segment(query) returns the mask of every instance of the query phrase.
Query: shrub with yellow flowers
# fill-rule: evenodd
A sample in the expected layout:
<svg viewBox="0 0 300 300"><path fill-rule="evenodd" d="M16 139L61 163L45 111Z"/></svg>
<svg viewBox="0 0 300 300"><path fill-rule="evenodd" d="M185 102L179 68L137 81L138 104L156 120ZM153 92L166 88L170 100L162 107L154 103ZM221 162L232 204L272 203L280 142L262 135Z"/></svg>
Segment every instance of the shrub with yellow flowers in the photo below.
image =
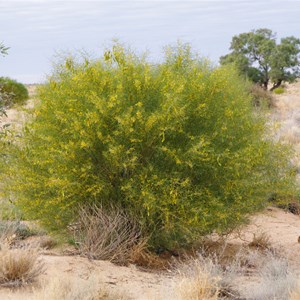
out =
<svg viewBox="0 0 300 300"><path fill-rule="evenodd" d="M144 235L149 237L149 247L175 247L190 244L202 235L213 232L225 232L242 223L247 215L264 207L269 194L289 189L293 176L286 149L268 138L265 119L258 112L253 110L250 98L235 70L230 67L215 67L192 52L190 45L179 45L167 48L161 63L150 63L145 56L138 56L118 43L106 51L101 59L93 59L68 57L54 68L53 74L39 91L40 104L36 105L33 118L27 124L22 137L5 158L7 165L4 187L27 218L37 219L50 229L62 230L77 218L78 207L87 204L96 204L106 208L119 207L138 222Z"/></svg>

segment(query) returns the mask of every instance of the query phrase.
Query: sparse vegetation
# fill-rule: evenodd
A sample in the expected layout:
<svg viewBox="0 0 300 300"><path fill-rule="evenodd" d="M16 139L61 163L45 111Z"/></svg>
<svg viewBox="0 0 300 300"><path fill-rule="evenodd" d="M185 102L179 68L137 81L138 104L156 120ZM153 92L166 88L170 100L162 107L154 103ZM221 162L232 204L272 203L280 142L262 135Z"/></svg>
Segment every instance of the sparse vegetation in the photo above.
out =
<svg viewBox="0 0 300 300"><path fill-rule="evenodd" d="M130 298L125 296L123 291L122 294L115 291L111 291L105 287L99 288L99 284L96 278L94 277L87 280L80 279L74 280L63 278L54 278L49 282L44 282L40 290L36 290L32 298L34 300L99 300L129 300Z"/></svg>
<svg viewBox="0 0 300 300"><path fill-rule="evenodd" d="M40 248L48 250L53 248L58 245L58 243L53 237L49 236L41 236L38 242L39 249Z"/></svg>
<svg viewBox="0 0 300 300"><path fill-rule="evenodd" d="M5 244L13 245L16 241L22 240L26 238L35 234L28 226L20 221L15 220L17 221L0 220L0 245Z"/></svg>
<svg viewBox="0 0 300 300"><path fill-rule="evenodd" d="M255 284L248 290L243 291L245 292L243 296L247 299L264 300L272 299L290 300L290 295L297 287L297 281L298 279L295 271L290 269L287 259L281 257L271 252L266 252L264 256L264 260L257 270L259 278L259 281Z"/></svg>
<svg viewBox="0 0 300 300"><path fill-rule="evenodd" d="M249 247L258 248L256 249L265 250L271 250L271 244L270 237L264 232L258 234L254 234L253 239L249 244Z"/></svg>
<svg viewBox="0 0 300 300"><path fill-rule="evenodd" d="M176 277L175 290L175 295L172 299L186 300L187 299L206 299L210 300L217 299L242 299L265 300L271 300L276 299L289 300L290 295L295 298L297 294L297 276L295 271L290 268L286 259L271 251L257 251L244 248L242 252L237 253L230 264L223 265L220 261L220 258L213 253L200 254L195 258L178 266L179 275ZM247 277L247 280L240 280Z"/></svg>
<svg viewBox="0 0 300 300"><path fill-rule="evenodd" d="M272 97L272 93L264 89L258 85L256 84L250 84L249 86L249 90L252 98L253 104L254 107L269 108L270 108L274 107L275 103L275 100L273 96Z"/></svg>
<svg viewBox="0 0 300 300"><path fill-rule="evenodd" d="M203 299L212 300L216 300L225 297L238 298L239 294L234 285L234 280L241 275L241 267L232 262L232 264L225 269L218 263L217 258L212 252L207 258L200 254L199 254L197 258L190 260L190 262L185 262L180 266L178 267L179 277L179 282L176 289L180 300L191 299L199 300Z"/></svg>

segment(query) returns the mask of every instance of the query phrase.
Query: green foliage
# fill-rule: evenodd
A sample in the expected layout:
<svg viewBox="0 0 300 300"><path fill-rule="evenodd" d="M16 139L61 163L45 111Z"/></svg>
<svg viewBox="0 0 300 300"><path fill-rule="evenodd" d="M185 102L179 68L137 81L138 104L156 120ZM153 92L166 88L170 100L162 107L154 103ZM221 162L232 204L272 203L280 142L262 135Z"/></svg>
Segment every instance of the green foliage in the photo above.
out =
<svg viewBox="0 0 300 300"><path fill-rule="evenodd" d="M258 29L247 33L243 33L233 37L231 44L230 50L232 50L230 53L220 58L220 62L222 65L227 64L235 64L240 72L245 75L255 83L259 83L267 89L270 79L273 84L271 90L273 90L280 86L282 82L292 82L299 76L300 64L299 56L300 50L300 40L292 36L290 37L282 38L280 44L276 44L276 34L269 29Z"/></svg>
<svg viewBox="0 0 300 300"><path fill-rule="evenodd" d="M39 91L40 104L36 107L33 120L27 126L21 139L8 149L9 155L5 156L4 188L18 207L22 209L26 217L39 220L50 229L58 230L66 228L77 216L80 205L95 204L108 208L116 205L138 220L144 235L150 236L149 245L172 247L188 243L202 235L213 231L224 232L243 222L246 215L264 206L270 193L275 191L279 193L285 190L292 179L292 170L286 159L286 149L266 138L266 126L263 118L253 112L249 96L236 72L231 67L213 68L192 53L189 46L185 45L167 49L165 59L157 65L148 62L145 57L141 58L118 44L105 53L103 59L91 60L84 58L82 62L69 57L55 68L53 75Z"/></svg>
<svg viewBox="0 0 300 300"><path fill-rule="evenodd" d="M286 91L285 90L283 87L279 87L275 89L274 88L274 93L277 94L282 94Z"/></svg>
<svg viewBox="0 0 300 300"><path fill-rule="evenodd" d="M21 83L20 83L15 80L11 79L7 77L0 77L0 92L6 95L4 99L4 104L7 108L15 104L22 104L28 100L29 96L27 88Z"/></svg>

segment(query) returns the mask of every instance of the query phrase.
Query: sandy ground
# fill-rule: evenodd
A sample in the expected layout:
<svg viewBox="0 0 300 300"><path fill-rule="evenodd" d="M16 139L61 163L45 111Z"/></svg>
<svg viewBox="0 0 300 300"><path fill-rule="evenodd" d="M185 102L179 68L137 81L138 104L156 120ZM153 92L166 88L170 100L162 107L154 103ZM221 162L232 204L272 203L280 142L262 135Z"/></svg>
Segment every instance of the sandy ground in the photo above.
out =
<svg viewBox="0 0 300 300"><path fill-rule="evenodd" d="M136 269L135 266L126 267L118 266L106 261L90 261L84 258L76 256L60 256L42 255L42 259L46 266L46 270L45 274L41 276L41 281L46 283L54 278L57 278L62 281L68 280L76 282L82 282L87 281L96 277L96 284L118 294L122 295L128 299L166 299L161 296L166 293L167 289L172 287L172 279L165 275L143 272ZM6 288L0 289L0 299L15 300L33 299L32 286L27 288L17 289L13 291ZM33 289L39 289L35 285Z"/></svg>
<svg viewBox="0 0 300 300"><path fill-rule="evenodd" d="M298 240L300 236L300 217L282 209L270 207L263 212L252 217L250 224L241 229L240 231L233 234L228 240L229 243L243 243L247 244L253 240L254 235L258 236L261 234L265 234L269 237L272 247L280 252L283 256L287 257L291 265L294 269L299 270L299 276L300 274L300 244Z"/></svg>
<svg viewBox="0 0 300 300"><path fill-rule="evenodd" d="M78 279L86 281L96 276L98 286L103 286L113 291L117 291L124 295L130 299L141 299L139 300L161 299L172 300L171 291L176 284L171 273L166 272L148 272L139 270L137 267L132 265L127 267L117 266L109 262L103 261L92 261L82 257L72 256L53 255L45 253L41 258L44 261L46 269L45 274L40 277L45 282L54 278L68 279L77 280ZM246 244L252 240L254 235L264 233L268 235L273 247L278 250L289 259L291 265L300 272L300 244L298 240L300 236L300 217L291 213L278 208L271 207L263 212L252 217L249 225L232 234L228 239L228 243L233 243ZM293 85L288 86L286 93L277 97L276 106L271 117L276 122L282 124L279 135L282 136L287 133L291 124L296 127L295 132L298 133L298 127L291 122L300 122L300 82ZM0 289L0 299L3 300L33 299L32 292L32 286L27 288L19 289L12 291L6 288ZM9 122L21 125L26 118L23 112L19 110L13 109L8 112L8 117L2 122ZM298 143L294 143L296 150L297 150ZM29 102L29 108L33 103Z"/></svg>
<svg viewBox="0 0 300 300"><path fill-rule="evenodd" d="M50 281L54 278L64 281L67 279L76 282L80 281L84 282L92 278L96 278L97 285L106 289L123 295L128 299L151 300L174 300L173 296L171 296L176 285L176 278L170 273L166 272L148 272L139 270L136 266L132 265L128 267L122 266L118 266L106 261L92 261L79 256L45 255L45 254L40 257L45 264L46 270L45 274L41 276L41 281L46 282ZM251 218L250 224L238 232L233 234L232 237L228 238L228 243L238 244L246 244L253 239L254 234L266 233L269 237L273 247L278 250L289 259L292 268L300 271L300 244L298 241L300 234L300 217L293 214L277 208L268 208L266 211ZM31 286L23 289L10 290L7 288L0 289L0 300L27 300L34 299ZM38 286L33 286L37 290Z"/></svg>

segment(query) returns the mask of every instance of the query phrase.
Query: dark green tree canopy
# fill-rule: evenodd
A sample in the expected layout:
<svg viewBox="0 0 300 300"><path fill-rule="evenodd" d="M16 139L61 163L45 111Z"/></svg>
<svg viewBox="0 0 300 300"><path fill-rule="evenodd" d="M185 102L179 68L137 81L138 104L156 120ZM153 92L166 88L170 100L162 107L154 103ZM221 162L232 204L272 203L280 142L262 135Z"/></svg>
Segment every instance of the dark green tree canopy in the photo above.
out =
<svg viewBox="0 0 300 300"><path fill-rule="evenodd" d="M300 40L292 36L290 37L282 38L279 44L276 41L276 34L269 29L259 29L237 35L232 38L230 49L230 53L220 58L220 62L222 65L232 63L236 64L241 73L245 75L254 82L258 83L267 89L270 82L273 84L270 90L272 90L280 86L282 82L292 82L299 76L300 66L299 54L300 52Z"/></svg>

